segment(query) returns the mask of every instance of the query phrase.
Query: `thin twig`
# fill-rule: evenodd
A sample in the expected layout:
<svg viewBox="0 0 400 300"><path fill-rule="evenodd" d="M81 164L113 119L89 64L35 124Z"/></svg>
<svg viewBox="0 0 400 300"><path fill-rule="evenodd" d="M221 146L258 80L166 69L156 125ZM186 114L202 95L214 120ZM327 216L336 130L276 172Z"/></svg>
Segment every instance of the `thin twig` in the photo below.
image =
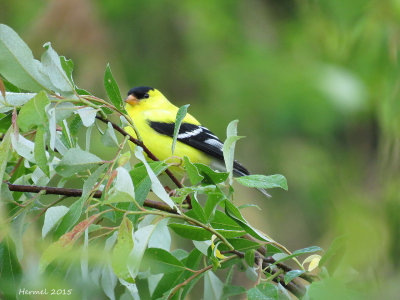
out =
<svg viewBox="0 0 400 300"><path fill-rule="evenodd" d="M45 194L63 195L70 197L79 197L83 194L81 189L62 188L52 187L38 186L20 185L12 184L8 182L7 183L10 191L38 193L43 190ZM176 210L175 210L164 204L160 202L146 199L144 202L144 206L164 211L169 213L176 214ZM96 190L93 195L94 198L102 198L102 191Z"/></svg>

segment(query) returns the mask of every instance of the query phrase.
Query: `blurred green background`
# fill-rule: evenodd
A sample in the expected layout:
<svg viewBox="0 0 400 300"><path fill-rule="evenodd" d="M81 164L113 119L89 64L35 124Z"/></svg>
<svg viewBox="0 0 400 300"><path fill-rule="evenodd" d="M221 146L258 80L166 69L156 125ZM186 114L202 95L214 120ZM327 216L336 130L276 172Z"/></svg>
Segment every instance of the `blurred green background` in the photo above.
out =
<svg viewBox="0 0 400 300"><path fill-rule="evenodd" d="M189 112L223 139L228 121L239 119L239 134L248 137L237 144L236 157L255 173L269 174L282 173L288 178L289 191L271 191L273 198L266 199L256 192L237 187L240 203L257 203L263 210L248 207L243 213L255 225L293 250L315 244L327 248L335 237L344 236L346 249L342 256L342 265L352 268L358 283L379 288L389 298L399 292L400 242L400 115L399 89L400 1L358 0L348 1L326 0L301 1L293 0L148 1L144 0L52 0L1 0L0 21L14 28L33 50L36 57L40 57L43 43L50 41L59 54L71 58L75 63L75 80L79 86L104 97L103 78L105 66L109 62L123 93L133 86L148 85L158 88L177 106L190 103ZM355 280L351 275L344 275L347 280Z"/></svg>

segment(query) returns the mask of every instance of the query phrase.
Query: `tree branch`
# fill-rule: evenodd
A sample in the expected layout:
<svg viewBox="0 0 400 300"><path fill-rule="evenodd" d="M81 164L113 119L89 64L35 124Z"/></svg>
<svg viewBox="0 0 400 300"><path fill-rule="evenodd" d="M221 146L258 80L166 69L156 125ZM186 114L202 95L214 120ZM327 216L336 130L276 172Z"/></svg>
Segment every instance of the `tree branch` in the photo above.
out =
<svg viewBox="0 0 400 300"><path fill-rule="evenodd" d="M61 188L53 187L39 186L19 185L13 184L6 182L8 186L10 191L23 192L39 193L41 191L45 191L45 194L50 194L67 196L72 197L79 197L83 194L81 189ZM166 205L160 202L146 199L144 202L144 206L176 214L177 212L173 209ZM94 192L93 198L102 198L102 191L98 190Z"/></svg>

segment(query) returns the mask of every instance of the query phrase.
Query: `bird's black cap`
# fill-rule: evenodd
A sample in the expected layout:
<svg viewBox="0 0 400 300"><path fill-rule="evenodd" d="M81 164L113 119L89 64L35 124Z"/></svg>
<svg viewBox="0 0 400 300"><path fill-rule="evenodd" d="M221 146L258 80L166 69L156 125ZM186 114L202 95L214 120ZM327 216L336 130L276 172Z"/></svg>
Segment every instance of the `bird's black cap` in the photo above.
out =
<svg viewBox="0 0 400 300"><path fill-rule="evenodd" d="M154 88L146 86L142 86L140 87L135 87L130 90L129 89L128 96L131 95L135 96L138 100L142 99L147 98L149 97L145 95L151 90L154 90Z"/></svg>

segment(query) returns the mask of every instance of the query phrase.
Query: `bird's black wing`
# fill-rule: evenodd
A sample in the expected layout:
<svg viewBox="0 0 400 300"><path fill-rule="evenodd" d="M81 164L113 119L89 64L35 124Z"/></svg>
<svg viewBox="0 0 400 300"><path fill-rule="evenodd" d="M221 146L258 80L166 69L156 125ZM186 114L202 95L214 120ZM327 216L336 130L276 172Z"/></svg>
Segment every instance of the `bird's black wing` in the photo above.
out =
<svg viewBox="0 0 400 300"><path fill-rule="evenodd" d="M177 140L201 151L220 161L224 162L223 153L223 144L218 137L205 127L188 123L182 123L177 137ZM161 134L173 137L175 125L174 123L168 123L149 121L148 123L152 129ZM236 161L234 161L234 173L238 176L249 175L249 172L246 168Z"/></svg>

